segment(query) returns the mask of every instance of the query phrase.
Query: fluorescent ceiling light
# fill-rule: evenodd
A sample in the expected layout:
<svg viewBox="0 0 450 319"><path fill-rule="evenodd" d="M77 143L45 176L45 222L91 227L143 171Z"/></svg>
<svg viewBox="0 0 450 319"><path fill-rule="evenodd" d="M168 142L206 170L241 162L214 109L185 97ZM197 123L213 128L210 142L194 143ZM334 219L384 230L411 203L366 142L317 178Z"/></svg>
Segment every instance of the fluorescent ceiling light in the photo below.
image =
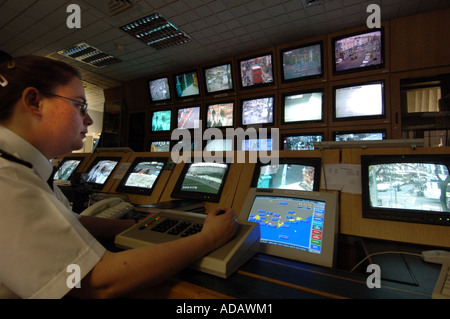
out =
<svg viewBox="0 0 450 319"><path fill-rule="evenodd" d="M122 26L120 29L124 31L157 50L176 45L179 45L191 41L191 38L186 33L179 29L170 22L156 13L153 14Z"/></svg>
<svg viewBox="0 0 450 319"><path fill-rule="evenodd" d="M121 62L121 60L115 57L105 53L100 50L89 45L85 43L79 43L70 48L60 51L57 53L65 56L69 57L78 61L86 63L99 68L116 63Z"/></svg>

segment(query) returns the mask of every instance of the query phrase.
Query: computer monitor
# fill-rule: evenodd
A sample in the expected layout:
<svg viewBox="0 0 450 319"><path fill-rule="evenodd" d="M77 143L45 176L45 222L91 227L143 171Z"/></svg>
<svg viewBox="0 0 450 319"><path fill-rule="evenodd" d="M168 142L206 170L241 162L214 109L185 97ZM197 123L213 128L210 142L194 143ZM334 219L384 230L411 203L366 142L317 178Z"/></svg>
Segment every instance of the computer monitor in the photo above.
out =
<svg viewBox="0 0 450 319"><path fill-rule="evenodd" d="M214 127L234 127L234 102L230 102L212 103L207 105L206 110L207 111L206 116L206 124L207 128Z"/></svg>
<svg viewBox="0 0 450 319"><path fill-rule="evenodd" d="M280 50L280 54L282 70L281 74L283 83L312 79L323 77L323 44L321 40L320 42L312 43L304 45L292 47Z"/></svg>
<svg viewBox="0 0 450 319"><path fill-rule="evenodd" d="M282 124L299 124L319 122L323 121L323 116L324 104L323 100L324 92L321 88L320 90L306 91L291 92L283 94L282 99Z"/></svg>
<svg viewBox="0 0 450 319"><path fill-rule="evenodd" d="M200 128L200 106L193 106L191 107L184 107L178 108L177 113L177 128L180 129L191 129Z"/></svg>
<svg viewBox="0 0 450 319"><path fill-rule="evenodd" d="M242 140L241 149L239 150L246 151L271 151L273 147L273 142L272 138L246 138Z"/></svg>
<svg viewBox="0 0 450 319"><path fill-rule="evenodd" d="M169 78L167 77L162 77L157 79L149 80L149 85L150 95L152 102L161 102L166 101L171 99L170 89L169 84Z"/></svg>
<svg viewBox="0 0 450 319"><path fill-rule="evenodd" d="M333 193L300 191L280 189L261 190L251 187L239 215L239 220L260 223L260 252L271 255L328 267L333 267L335 263L338 231L338 214L337 195Z"/></svg>
<svg viewBox="0 0 450 319"><path fill-rule="evenodd" d="M273 73L273 58L272 53L265 53L260 55L242 59L238 61L239 65L240 87L245 89L246 88L251 88L270 85L274 84Z"/></svg>
<svg viewBox="0 0 450 319"><path fill-rule="evenodd" d="M204 68L204 72L206 89L206 94L216 94L229 92L234 90L232 71L232 66L231 62L225 63L207 67Z"/></svg>
<svg viewBox="0 0 450 319"><path fill-rule="evenodd" d="M304 135L284 135L283 138L283 149L286 150L314 150L314 143L321 142L322 142L323 138L323 134L306 134Z"/></svg>
<svg viewBox="0 0 450 319"><path fill-rule="evenodd" d="M361 156L362 208L363 218L368 218L441 225L450 226L450 190L448 186L450 181L450 154L430 154L428 155L383 155Z"/></svg>
<svg viewBox="0 0 450 319"><path fill-rule="evenodd" d="M172 110L168 109L170 110L162 110L154 111L152 114L151 124L152 130L153 132L166 131L170 131L171 129L171 120Z"/></svg>
<svg viewBox="0 0 450 319"><path fill-rule="evenodd" d="M58 166L57 170L54 176L54 180L61 180L68 181L72 175L84 160L84 158L82 157L64 157Z"/></svg>
<svg viewBox="0 0 450 319"><path fill-rule="evenodd" d="M355 120L368 119L377 119L385 117L385 103L384 80L368 82L353 85L339 86L333 88L333 106L333 120L336 121Z"/></svg>
<svg viewBox="0 0 450 319"><path fill-rule="evenodd" d="M209 162L202 162L198 163L194 162L192 163L185 163L182 171L172 192L171 197L176 198L188 199L209 202L219 202L229 169L230 164L225 164Z"/></svg>
<svg viewBox="0 0 450 319"><path fill-rule="evenodd" d="M176 74L174 76L175 87L176 97L179 98L195 97L200 95L198 80L198 74L196 70L182 73Z"/></svg>
<svg viewBox="0 0 450 319"><path fill-rule="evenodd" d="M136 157L130 166L119 184L116 188L116 192L123 193L127 193L150 196L152 192L168 159L161 157Z"/></svg>
<svg viewBox="0 0 450 319"><path fill-rule="evenodd" d="M384 34L384 28L366 30L359 32L336 37L331 40L333 56L332 67L333 65L333 74L337 75L342 74L384 68L385 43Z"/></svg>
<svg viewBox="0 0 450 319"><path fill-rule="evenodd" d="M321 162L321 158L309 158L290 157L286 158L279 158L276 165L270 163L266 164L258 162L255 167L253 178L251 183L251 187L263 189L285 189L309 191L319 191L320 187Z"/></svg>
<svg viewBox="0 0 450 319"><path fill-rule="evenodd" d="M217 151L231 151L234 149L233 145L235 140L231 139L209 139L211 140L206 140L205 151L210 151L208 152Z"/></svg>
<svg viewBox="0 0 450 319"><path fill-rule="evenodd" d="M274 121L274 96L272 95L258 98L242 99L241 102L241 121L242 125L272 124Z"/></svg>
<svg viewBox="0 0 450 319"><path fill-rule="evenodd" d="M91 185L93 189L97 190L102 189L110 178L113 172L120 161L122 157L116 157L110 156L112 157L104 156L106 157L99 156L94 159L87 171L87 177L86 182Z"/></svg>

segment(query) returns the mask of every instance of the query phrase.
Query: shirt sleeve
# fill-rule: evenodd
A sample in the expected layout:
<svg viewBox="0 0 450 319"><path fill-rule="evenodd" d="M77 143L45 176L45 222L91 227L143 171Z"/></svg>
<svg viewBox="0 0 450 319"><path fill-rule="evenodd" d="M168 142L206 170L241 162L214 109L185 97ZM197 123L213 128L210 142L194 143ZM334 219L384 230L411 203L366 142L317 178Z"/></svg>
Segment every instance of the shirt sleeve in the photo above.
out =
<svg viewBox="0 0 450 319"><path fill-rule="evenodd" d="M60 298L67 294L71 289L68 284L68 279L72 274L71 265L75 264L80 271L80 278L84 277L97 263L101 258L106 250L81 224L77 218L54 194L50 192L43 181L28 168L17 165L12 165L7 168L0 168L0 203L2 203L0 228L0 283L22 298L43 298L47 299Z"/></svg>

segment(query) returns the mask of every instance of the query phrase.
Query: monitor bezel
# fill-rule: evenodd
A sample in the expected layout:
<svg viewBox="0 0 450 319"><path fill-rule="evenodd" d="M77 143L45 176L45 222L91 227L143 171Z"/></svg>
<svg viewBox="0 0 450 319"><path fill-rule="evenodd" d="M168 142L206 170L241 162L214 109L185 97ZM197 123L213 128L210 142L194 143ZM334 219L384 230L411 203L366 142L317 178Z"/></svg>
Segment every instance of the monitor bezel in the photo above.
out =
<svg viewBox="0 0 450 319"><path fill-rule="evenodd" d="M325 89L323 88L319 88L317 89L303 90L286 92L281 94L281 124L284 125L310 124L315 123L323 123L324 121L325 109ZM285 118L286 98L286 97L294 95L305 94L309 94L311 93L322 93L321 110L321 119L317 120L294 121L292 121L286 122Z"/></svg>
<svg viewBox="0 0 450 319"><path fill-rule="evenodd" d="M150 196L155 188L164 170L168 160L168 158L164 157L149 157L143 156L145 157L136 157L131 164L124 175L119 184L116 188L116 192L121 193L134 194L141 195ZM152 188L147 188L132 186L127 186L126 184L127 180L137 165L143 162L163 162L163 166L160 172L154 182Z"/></svg>
<svg viewBox="0 0 450 319"><path fill-rule="evenodd" d="M203 72L204 82L205 94L209 96L214 95L223 94L233 92L235 91L235 86L233 65L232 61L225 61L227 62L212 64L214 65L210 65L203 67ZM230 69L230 74L232 87L228 89L219 90L215 91L209 91L207 82L208 80L206 74L207 70L213 69L217 67L224 66L228 65Z"/></svg>
<svg viewBox="0 0 450 319"><path fill-rule="evenodd" d="M384 26L379 27L381 28L366 29L334 37L331 39L331 43L332 61L331 60L332 68L332 73L336 76L340 75L356 73L369 71L376 70L380 70L385 68L386 60L386 43L385 30ZM350 37L371 33L380 31L381 35L381 53L382 63L375 65L368 66L364 67L357 67L349 69L341 70L337 70L336 59L336 42Z"/></svg>
<svg viewBox="0 0 450 319"><path fill-rule="evenodd" d="M319 191L320 189L321 172L322 164L322 159L319 157L280 157L278 160L278 165L289 164L294 164L299 165L310 166L314 167L315 171L314 176L314 182L313 191ZM259 177L261 167L267 165L274 165L271 163L263 163L259 157L258 161L255 166L251 182L250 187L257 188L257 184ZM273 189L271 188L263 188L266 189Z"/></svg>
<svg viewBox="0 0 450 319"><path fill-rule="evenodd" d="M259 248L259 252L270 255L299 261L312 264L328 267L334 267L336 260L338 229L339 218L337 194L332 193L309 191L300 191L273 189L262 189L250 188L238 218L241 221L247 221L255 198L258 196L266 196L296 198L300 198L310 200L324 201L326 206L326 212L327 216L324 221L323 247L320 254L282 246L260 242Z"/></svg>
<svg viewBox="0 0 450 319"><path fill-rule="evenodd" d="M262 88L272 86L276 85L275 84L275 72L274 74L275 68L274 54L272 51L268 51L260 54L256 54L238 59L237 64L239 82L239 86L240 90L246 90L258 88ZM241 63L244 62L257 58L265 57L265 56L271 56L271 60L272 82L264 82L256 84L250 85L243 85L242 71L241 67Z"/></svg>
<svg viewBox="0 0 450 319"><path fill-rule="evenodd" d="M205 202L209 202L218 203L222 195L223 189L226 183L229 172L231 167L231 163L227 163L223 162L219 164L225 164L227 167L225 174L224 174L222 182L218 190L217 194L187 191L181 189L185 176L190 167L194 164L198 163L198 161L191 161L188 163L184 163L183 169L182 169L175 185L172 191L171 196L173 198L177 198L188 199ZM200 162L205 163L213 164L212 162Z"/></svg>
<svg viewBox="0 0 450 319"><path fill-rule="evenodd" d="M195 103L191 105L189 105L179 106L175 108L176 112L175 115L176 119L173 119L176 121L174 127L175 129L182 130L187 130L202 129L202 107L200 103ZM199 119L199 127L195 128L196 127L183 128L185 127L179 127L178 115L180 110L184 109L188 109L190 108L198 108L199 110L199 116L198 121Z"/></svg>
<svg viewBox="0 0 450 319"><path fill-rule="evenodd" d="M285 48L280 50L280 71L281 81L283 84L310 80L315 79L319 79L324 77L324 42L321 40L312 42L300 45L296 45ZM316 45L320 45L320 56L321 72L314 75L310 75L302 77L303 76L288 79L285 77L284 54L289 51L308 48Z"/></svg>
<svg viewBox="0 0 450 319"><path fill-rule="evenodd" d="M339 85L333 86L332 91L332 110L333 122L355 121L364 120L385 119L387 114L386 105L386 82L383 78L378 80L375 80L363 82L352 83L343 85ZM372 85L373 84L381 84L381 92L382 114L369 115L351 116L337 118L336 114L337 112L336 93L338 89L355 87L360 86Z"/></svg>
<svg viewBox="0 0 450 319"><path fill-rule="evenodd" d="M162 76L154 78L148 80L147 82L150 99L150 101L154 104L166 103L172 101L172 96L170 79L169 76ZM168 89L170 97L166 99L154 99L151 92L151 88L150 87L152 82L159 80L161 80L162 79L166 79L168 87Z"/></svg>
<svg viewBox="0 0 450 319"><path fill-rule="evenodd" d="M400 208L388 208L372 207L370 203L370 189L369 184L368 169L370 165L394 163L417 163L426 162L445 165L450 173L450 155L444 154L429 154L403 155L393 154L391 155L361 155L361 178L362 212L362 217L368 219L386 220L387 221L426 224L450 226L450 221L446 221L450 216L450 212L445 212L425 211Z"/></svg>

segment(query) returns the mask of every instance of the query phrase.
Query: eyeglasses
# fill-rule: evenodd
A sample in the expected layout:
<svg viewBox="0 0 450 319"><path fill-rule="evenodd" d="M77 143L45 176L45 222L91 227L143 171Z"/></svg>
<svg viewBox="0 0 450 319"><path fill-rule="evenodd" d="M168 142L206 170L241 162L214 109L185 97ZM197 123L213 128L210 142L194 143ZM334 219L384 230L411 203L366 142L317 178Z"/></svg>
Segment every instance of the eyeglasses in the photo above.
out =
<svg viewBox="0 0 450 319"><path fill-rule="evenodd" d="M87 102L74 99L66 97L51 93L41 92L43 94L49 96L57 97L72 101L73 102L75 102L74 106L78 107L80 112L83 116L86 116L87 112L88 104Z"/></svg>

